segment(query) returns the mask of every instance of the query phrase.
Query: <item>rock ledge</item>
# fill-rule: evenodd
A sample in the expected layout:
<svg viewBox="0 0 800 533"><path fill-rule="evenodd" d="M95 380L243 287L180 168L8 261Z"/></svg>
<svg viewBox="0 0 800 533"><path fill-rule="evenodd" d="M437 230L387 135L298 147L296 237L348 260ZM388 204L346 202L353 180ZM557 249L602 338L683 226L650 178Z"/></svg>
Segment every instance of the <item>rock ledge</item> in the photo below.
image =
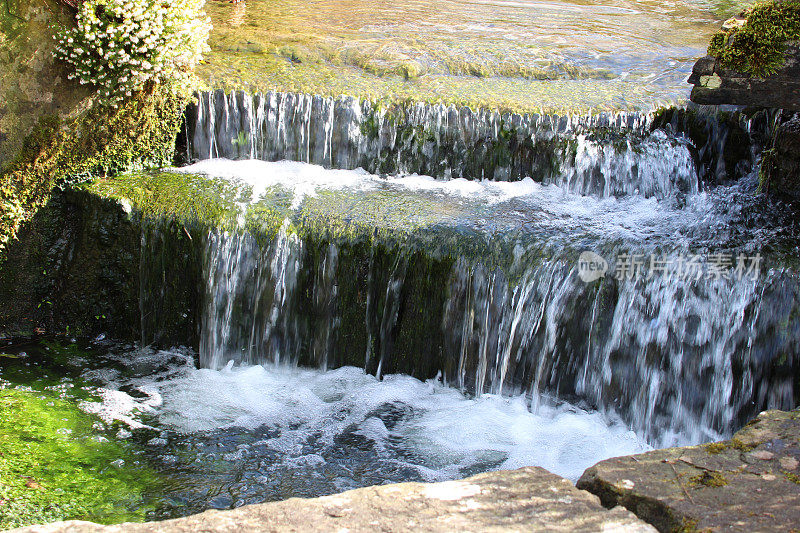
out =
<svg viewBox="0 0 800 533"><path fill-rule="evenodd" d="M596 494L607 507L623 506L661 531L797 531L800 526L800 409L791 412L769 411L762 413L728 441L700 446L657 450L640 455L608 459L587 470L576 486Z"/></svg>
<svg viewBox="0 0 800 533"><path fill-rule="evenodd" d="M500 471L481 474L464 480L430 484L408 483L362 488L335 495L311 499L293 498L285 501L251 505L228 511L209 511L189 517L152 523L103 526L88 522L72 521L24 528L13 531L31 533L68 533L223 532L302 532L343 531L354 532L379 531L486 532L505 531L652 532L656 531L623 508L605 509L596 497L573 486L569 481L536 466L512 471Z"/></svg>

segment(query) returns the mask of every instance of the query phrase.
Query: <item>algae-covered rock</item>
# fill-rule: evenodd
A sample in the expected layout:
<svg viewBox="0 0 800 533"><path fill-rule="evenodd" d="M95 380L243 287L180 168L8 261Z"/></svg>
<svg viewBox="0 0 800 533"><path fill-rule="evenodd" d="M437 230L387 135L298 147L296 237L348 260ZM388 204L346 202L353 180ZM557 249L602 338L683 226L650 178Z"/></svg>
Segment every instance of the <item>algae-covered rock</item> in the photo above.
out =
<svg viewBox="0 0 800 533"><path fill-rule="evenodd" d="M731 440L699 446L658 450L639 455L608 459L588 469L576 485L598 496L606 507L623 506L662 531L790 531L800 523L800 415L800 411L764 411L735 435Z"/></svg>
<svg viewBox="0 0 800 533"><path fill-rule="evenodd" d="M190 176L172 175L172 180L166 181L153 174L109 180L97 180L83 186L58 192L28 221L22 225L18 239L10 244L6 260L0 270L0 336L28 335L33 333L110 334L117 338L168 344L175 342L197 345L197 315L201 309L202 273L204 237L210 227L223 227L230 205L215 182L207 181L204 188Z"/></svg>

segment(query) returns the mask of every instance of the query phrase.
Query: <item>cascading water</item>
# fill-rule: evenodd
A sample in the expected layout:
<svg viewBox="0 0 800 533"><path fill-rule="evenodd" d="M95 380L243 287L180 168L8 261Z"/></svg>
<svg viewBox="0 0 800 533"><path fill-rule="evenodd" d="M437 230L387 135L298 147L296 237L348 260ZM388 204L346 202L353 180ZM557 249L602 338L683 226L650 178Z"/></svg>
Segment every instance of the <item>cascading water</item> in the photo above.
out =
<svg viewBox="0 0 800 533"><path fill-rule="evenodd" d="M694 443L726 436L763 408L789 408L795 401L798 366L797 274L787 259L786 242L777 237L788 230L790 215L779 212L748 220L765 209L751 192L761 144L768 134L769 117L745 117L707 110L658 114L619 113L584 117L519 116L419 104L385 110L365 102L276 93L260 96L216 92L201 95L190 148L194 158L214 157L184 170L248 182L258 202L288 193L292 199L283 225L269 246L238 233L209 236L207 308L202 327L201 364L218 369L230 360L246 363L283 362L325 368L356 364L377 375L405 373L425 379L438 375L444 382L475 394L527 394L530 408L558 399L617 414L653 446ZM578 276L578 255L587 249L608 260L610 270L604 278L586 283ZM699 274L647 273L650 260L691 261ZM641 256L642 275L614 277L624 256ZM334 171L297 163L257 162L290 159L331 168L362 168L374 173ZM743 277L735 264L757 256L761 264ZM721 271L714 270L714 257L727 259ZM411 172L427 172L442 179L419 177ZM495 181L471 182L456 178L489 178ZM737 184L714 187L743 175ZM697 145L699 123L704 144Z"/></svg>
<svg viewBox="0 0 800 533"><path fill-rule="evenodd" d="M768 112L750 116L702 106L688 111L666 110L658 113L624 112L569 116L503 113L437 104L397 104L385 106L348 97L333 98L291 93L247 94L243 92L227 93L220 90L198 94L198 102L189 109L186 136L189 161L213 158L299 161L339 169L361 168L380 175L416 173L441 178L489 179L507 181L530 177L541 183L556 183L582 194L629 194L637 191L644 196L659 196L665 194L663 179L681 183L684 188L696 182L698 173L702 182L735 179L751 171L773 124ZM692 150L698 169L688 168L684 148L687 138L693 143ZM655 127L678 134L667 137L650 136ZM673 169L652 166L653 161L674 163Z"/></svg>
<svg viewBox="0 0 800 533"><path fill-rule="evenodd" d="M133 209L130 220L143 228L138 278L143 349L98 339L84 352L76 345L41 344L0 362L0 389L37 374L39 382L20 385L70 401L101 419L81 439L127 441L137 453L120 460L155 471L166 481L149 490L143 502L154 520L296 496L317 496L372 484L455 479L487 470L537 465L574 480L599 460L674 444L697 443L727 436L764 408L789 408L798 402L800 322L796 216L790 208L756 194L758 162L771 117L696 110L590 117L518 117L414 104L382 110L368 104L291 95L270 95L281 106L269 129L257 117L256 98L213 94L220 102L199 110L195 148L242 159L210 158L176 171L120 177L124 190L147 191L155 197L190 191L193 214L172 218ZM199 369L192 349L155 350L146 346L183 344L199 345ZM240 134L241 121L260 125Z"/></svg>

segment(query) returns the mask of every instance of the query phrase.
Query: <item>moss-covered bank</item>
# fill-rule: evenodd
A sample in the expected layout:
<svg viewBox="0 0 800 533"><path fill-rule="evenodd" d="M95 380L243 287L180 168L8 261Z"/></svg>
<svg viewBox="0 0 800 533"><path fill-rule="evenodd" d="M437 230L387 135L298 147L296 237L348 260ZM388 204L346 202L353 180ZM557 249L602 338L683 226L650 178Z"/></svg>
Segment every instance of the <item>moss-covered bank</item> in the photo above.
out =
<svg viewBox="0 0 800 533"><path fill-rule="evenodd" d="M0 254L15 235L20 223L33 217L39 207L45 204L54 187L89 177L133 169L162 166L171 162L176 138L186 100L158 87L150 87L118 108L103 107L80 85L67 81L65 68L53 59L53 33L57 24L70 24L70 15L56 3L45 0L18 0L9 2L9 11L3 12L0 36L0 90L2 94L0 101Z"/></svg>
<svg viewBox="0 0 800 533"><path fill-rule="evenodd" d="M135 505L151 474L142 464L134 464L131 453L119 444L111 442L92 426L96 420L53 392L7 388L0 390L0 423L3 429L0 438L0 530L29 525L71 519L92 520L107 523L145 520L146 509Z"/></svg>
<svg viewBox="0 0 800 533"><path fill-rule="evenodd" d="M136 443L115 437L122 423L100 418L79 407L84 401L88 406L100 400L95 388L80 377L91 354L83 346L73 342L59 342L51 339L40 342L0 347L0 513L0 530L67 519L95 520L104 523L145 520L152 506L146 495L160 484L158 475L140 454Z"/></svg>

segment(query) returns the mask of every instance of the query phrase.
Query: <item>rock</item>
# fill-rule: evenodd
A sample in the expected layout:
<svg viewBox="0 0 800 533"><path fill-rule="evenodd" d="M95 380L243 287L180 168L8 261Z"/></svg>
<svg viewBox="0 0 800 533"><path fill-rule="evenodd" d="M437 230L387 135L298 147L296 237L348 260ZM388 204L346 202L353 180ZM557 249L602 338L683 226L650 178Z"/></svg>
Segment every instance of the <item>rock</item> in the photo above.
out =
<svg viewBox="0 0 800 533"><path fill-rule="evenodd" d="M743 27L745 24L747 19L742 17L736 17L736 16L729 19L724 22L722 28L726 30L737 29Z"/></svg>
<svg viewBox="0 0 800 533"><path fill-rule="evenodd" d="M463 480L432 484L406 483L363 488L335 495L311 499L293 498L285 501L251 505L228 511L207 511L198 515L160 522L103 526L89 522L71 521L14 530L31 533L136 532L255 531L299 531L303 532L336 531L438 531L445 532L538 531L649 532L655 530L624 509L604 510L595 496L577 489L568 481L537 467L531 467L518 470L485 473Z"/></svg>
<svg viewBox="0 0 800 533"><path fill-rule="evenodd" d="M787 46L785 63L776 73L765 79L754 78L742 73L722 67L715 58L708 56L702 58L697 61L688 82L694 85L690 99L697 104L714 105L724 104L778 108L795 111L800 110L800 44L792 43Z"/></svg>
<svg viewBox="0 0 800 533"><path fill-rule="evenodd" d="M589 468L580 479L577 486L596 494L607 507L623 506L661 531L707 530L712 531L788 531L800 525L800 471L796 470L800 453L800 409L791 412L769 411L762 413L728 441L698 446L658 450L634 456L609 459Z"/></svg>
<svg viewBox="0 0 800 533"><path fill-rule="evenodd" d="M800 113L789 114L784 112L774 138L772 148L765 156L763 168L766 182L766 189L771 193L792 201L800 201Z"/></svg>

